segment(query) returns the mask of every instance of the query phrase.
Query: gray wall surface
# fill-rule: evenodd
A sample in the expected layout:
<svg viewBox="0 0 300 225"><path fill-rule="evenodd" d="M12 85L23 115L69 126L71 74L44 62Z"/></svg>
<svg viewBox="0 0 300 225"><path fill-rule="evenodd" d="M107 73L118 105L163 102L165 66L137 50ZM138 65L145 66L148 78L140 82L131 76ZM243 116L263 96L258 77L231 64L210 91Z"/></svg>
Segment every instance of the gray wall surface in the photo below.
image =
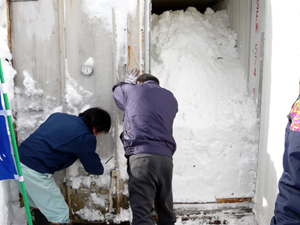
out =
<svg viewBox="0 0 300 225"><path fill-rule="evenodd" d="M118 140L120 132L117 125L122 123L123 116L115 106L112 96L112 86L119 81L123 81L129 69L138 68L142 71L149 72L149 34L150 20L149 9L150 3L146 1L138 1L128 6L132 11L124 11L124 7L108 4L103 8L95 9L96 16L91 19L91 13L85 12L83 8L86 1L58 0L51 0L47 1L10 2L12 41L12 50L14 66L17 72L15 83L16 103L15 110L19 144L29 136L53 112L64 112L76 115L90 107L100 107L108 111L112 118L112 129L108 134L97 137L97 151L104 164L111 156L115 157L106 165L104 175L99 177L86 174L79 163L75 163L69 170L56 173L55 177L69 203L70 193L75 198L76 192L80 196L78 191L83 191L82 200L75 199L75 211L86 205L90 207L88 195L92 193L100 193L108 194L110 185L114 188L115 183L111 183L111 170L117 170L116 187L123 188L119 184L121 179L118 173L118 156L124 158L122 149ZM87 76L83 74L82 69L86 65L93 67L93 73ZM66 187L66 180L68 186L71 185L72 190ZM78 206L80 202L88 201L82 205ZM121 154L117 154L118 149L122 150ZM110 198L110 208L113 202Z"/></svg>

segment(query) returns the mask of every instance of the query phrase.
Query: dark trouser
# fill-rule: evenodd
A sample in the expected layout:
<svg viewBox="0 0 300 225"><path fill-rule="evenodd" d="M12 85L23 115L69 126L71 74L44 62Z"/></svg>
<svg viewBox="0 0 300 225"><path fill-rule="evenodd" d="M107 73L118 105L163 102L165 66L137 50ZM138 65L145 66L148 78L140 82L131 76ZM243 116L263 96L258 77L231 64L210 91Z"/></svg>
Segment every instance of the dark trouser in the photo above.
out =
<svg viewBox="0 0 300 225"><path fill-rule="evenodd" d="M153 213L153 201L155 206L155 210L158 216L157 224L172 225L176 222L176 218L173 212L172 180L173 162L171 157L147 154L137 154L129 157L128 163L129 185L128 183L129 193L129 200L133 215L133 225L139 225L154 224L152 215Z"/></svg>
<svg viewBox="0 0 300 225"><path fill-rule="evenodd" d="M34 214L35 220L36 225L46 225L50 224L50 223L45 216L41 213L39 209L35 208L32 209L32 210Z"/></svg>
<svg viewBox="0 0 300 225"><path fill-rule="evenodd" d="M50 223L45 216L41 213L39 209L35 208L32 208L32 210L34 214L35 220L35 224L38 225L53 225L51 224L58 225L72 225L72 222L64 223Z"/></svg>

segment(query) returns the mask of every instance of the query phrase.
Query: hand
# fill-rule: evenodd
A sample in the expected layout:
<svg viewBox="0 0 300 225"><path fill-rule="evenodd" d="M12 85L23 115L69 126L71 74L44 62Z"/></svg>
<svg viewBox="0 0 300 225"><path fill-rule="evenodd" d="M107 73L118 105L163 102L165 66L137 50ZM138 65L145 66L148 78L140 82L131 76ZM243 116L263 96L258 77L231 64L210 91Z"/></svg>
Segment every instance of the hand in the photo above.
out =
<svg viewBox="0 0 300 225"><path fill-rule="evenodd" d="M133 83L135 84L137 79L139 75L140 69L139 71L136 67L135 69L132 69L129 73L125 81L125 83Z"/></svg>

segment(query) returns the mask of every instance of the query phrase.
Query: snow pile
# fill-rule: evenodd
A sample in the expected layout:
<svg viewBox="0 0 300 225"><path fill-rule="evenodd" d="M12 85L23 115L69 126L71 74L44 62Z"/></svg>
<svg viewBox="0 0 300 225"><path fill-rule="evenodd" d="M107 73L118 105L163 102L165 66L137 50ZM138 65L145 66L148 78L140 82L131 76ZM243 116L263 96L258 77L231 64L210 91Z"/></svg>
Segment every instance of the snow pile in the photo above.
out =
<svg viewBox="0 0 300 225"><path fill-rule="evenodd" d="M0 222L3 222L0 224L8 224L9 216L8 214L11 210L10 199L11 193L8 193L9 187L10 189L9 182L10 181L4 181L0 182L0 193L1 199L0 204L0 208L2 212L0 216Z"/></svg>
<svg viewBox="0 0 300 225"><path fill-rule="evenodd" d="M0 57L3 59L11 60L12 58L12 56L9 49L7 39L7 29L6 29L2 27L0 27L0 41L1 45L0 52Z"/></svg>
<svg viewBox="0 0 300 225"><path fill-rule="evenodd" d="M44 91L43 90L39 88L37 83L31 76L28 72L27 70L24 70L22 76L23 74L23 82L24 88L17 87L15 88L15 92L18 96L17 106L19 110L17 111L31 111L29 110L35 111L39 111L43 110L43 104L42 100L43 100ZM23 100L25 99L26 101Z"/></svg>
<svg viewBox="0 0 300 225"><path fill-rule="evenodd" d="M125 222L133 220L132 219L132 213L130 209L120 209L120 213L117 215L112 214L110 213L102 214L101 211L93 209L91 209L87 207L86 207L82 209L76 212L76 213L82 217L83 217L88 221L106 221L107 224L113 223L116 224L120 224L121 222Z"/></svg>
<svg viewBox="0 0 300 225"><path fill-rule="evenodd" d="M105 221L105 217L101 212L100 210L95 209L91 209L91 208L86 206L86 207L83 208L76 212L81 217L89 221Z"/></svg>
<svg viewBox="0 0 300 225"><path fill-rule="evenodd" d="M151 73L159 78L162 86L172 91L179 102L179 112L175 120L174 129L174 134L177 145L177 151L174 156L174 170L173 189L175 202L215 202L217 198L254 197L256 175L258 144L258 121L256 115L256 110L254 102L248 94L246 85L247 83L243 69L239 61L236 46L237 35L229 26L228 16L226 11L213 12L209 7L203 15L194 8L190 7L185 11L168 11L159 16L152 15L152 37Z"/></svg>
<svg viewBox="0 0 300 225"><path fill-rule="evenodd" d="M23 83L25 87L24 94L28 96L29 97L36 95L37 95L41 98L44 93L44 91L35 87L36 85L36 81L34 80L33 79L26 70L23 73L24 79Z"/></svg>
<svg viewBox="0 0 300 225"><path fill-rule="evenodd" d="M15 87L16 111L20 114L24 114L27 116L19 116L16 122L17 126L18 138L19 143L23 142L26 138L38 128L52 113L57 112L62 112L62 106L55 107L56 103L56 98L45 94L45 92L39 86L43 86L33 79L31 74L25 69L22 74L23 78L23 87Z"/></svg>
<svg viewBox="0 0 300 225"><path fill-rule="evenodd" d="M87 175L87 173L80 162L80 160L77 160L67 171L68 177L71 182L72 182L71 185L73 189L93 189L92 185L93 186L95 186L100 187L104 189L108 189L110 185L110 177L109 172L105 172L111 170L111 168L107 168L107 166L103 165L105 170L104 174L100 176L94 175Z"/></svg>
<svg viewBox="0 0 300 225"><path fill-rule="evenodd" d="M93 93L83 89L77 82L77 81L72 78L68 72L67 71L66 78L66 91L65 96L67 108L67 113L74 115L78 115L79 113L84 111L91 107L90 106L89 104L85 104L86 102L90 102L88 100L93 97Z"/></svg>
<svg viewBox="0 0 300 225"><path fill-rule="evenodd" d="M14 91L13 93L14 87L14 83L13 79L16 75L16 71L12 68L11 62L12 56L8 47L7 33L7 29L0 27L0 55L3 72L5 81L6 88L8 96L10 106L13 110L14 104Z"/></svg>

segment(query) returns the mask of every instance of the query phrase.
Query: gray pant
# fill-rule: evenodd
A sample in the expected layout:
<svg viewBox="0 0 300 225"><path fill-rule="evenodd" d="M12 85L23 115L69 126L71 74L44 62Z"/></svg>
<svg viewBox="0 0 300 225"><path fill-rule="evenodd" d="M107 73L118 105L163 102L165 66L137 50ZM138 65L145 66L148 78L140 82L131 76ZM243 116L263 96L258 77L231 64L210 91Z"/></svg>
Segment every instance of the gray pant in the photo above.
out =
<svg viewBox="0 0 300 225"><path fill-rule="evenodd" d="M137 154L129 157L128 163L129 185L128 183L129 193L129 200L133 215L133 225L138 225L155 224L152 217L153 211L153 201L155 206L155 210L158 216L157 224L172 225L176 222L176 218L173 212L172 180L173 162L171 157L147 154Z"/></svg>

